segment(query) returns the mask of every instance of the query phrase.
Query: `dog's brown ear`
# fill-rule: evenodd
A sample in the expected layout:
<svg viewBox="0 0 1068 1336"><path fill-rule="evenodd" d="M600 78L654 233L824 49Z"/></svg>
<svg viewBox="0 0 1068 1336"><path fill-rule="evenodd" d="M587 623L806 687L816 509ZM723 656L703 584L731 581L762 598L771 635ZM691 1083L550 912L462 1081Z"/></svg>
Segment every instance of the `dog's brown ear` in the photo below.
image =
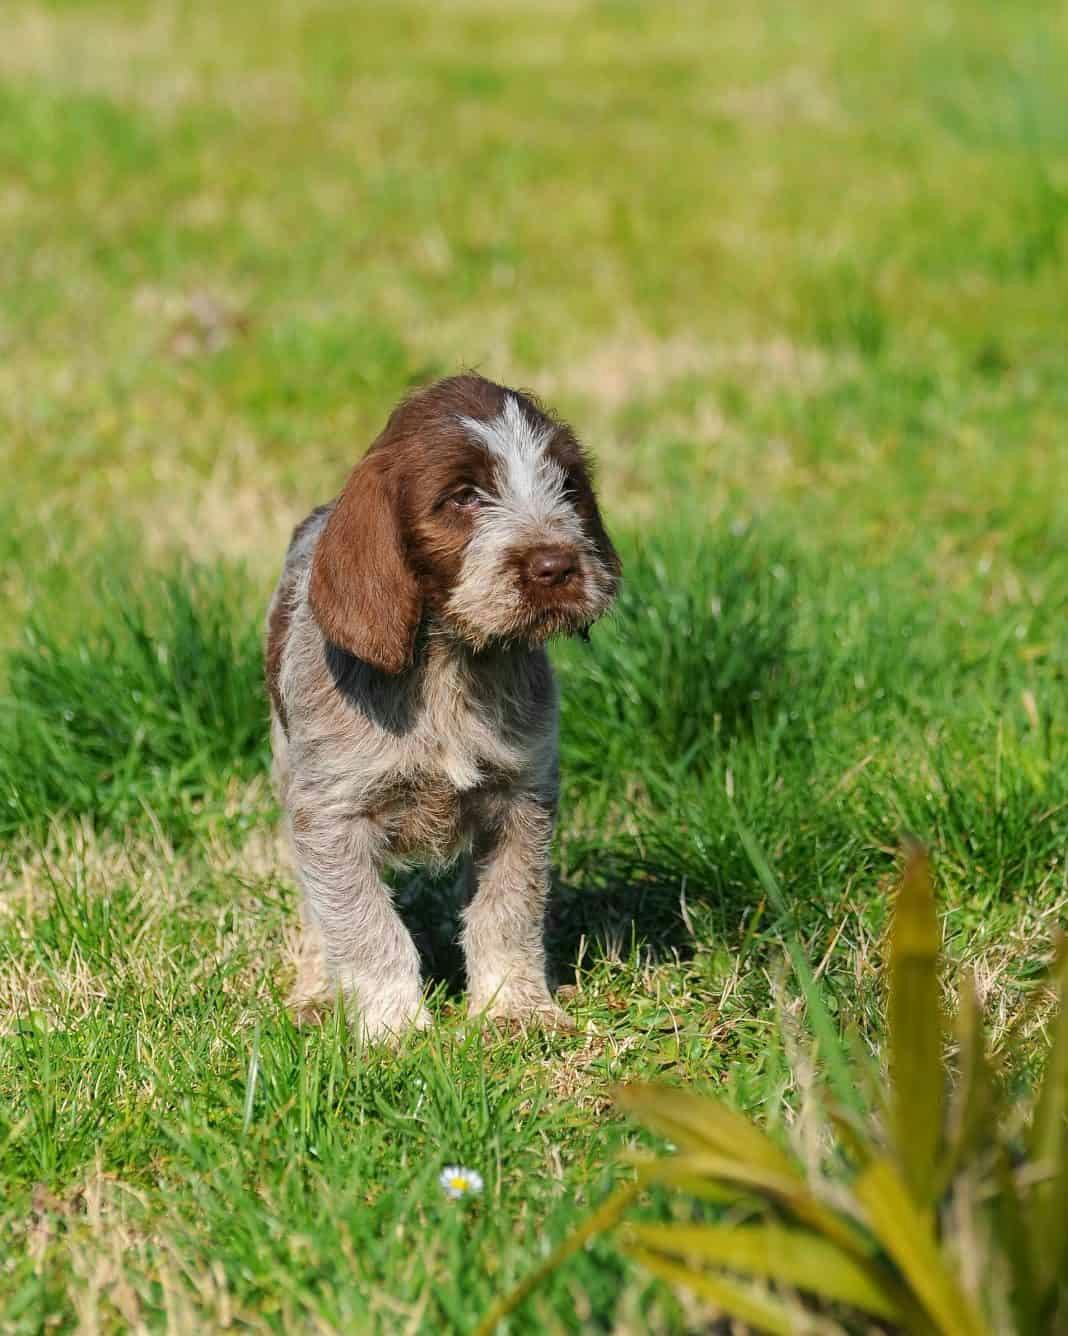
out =
<svg viewBox="0 0 1068 1336"><path fill-rule="evenodd" d="M574 490L576 507L582 519L599 559L615 580L620 577L622 568L620 559L604 525L594 490L587 458L578 448L570 466L571 483Z"/></svg>
<svg viewBox="0 0 1068 1336"><path fill-rule="evenodd" d="M387 473L385 457L374 452L365 457L352 472L324 528L312 560L309 594L310 607L326 638L361 660L388 673L398 673L410 664L422 605L418 585L405 556L395 481Z"/></svg>
<svg viewBox="0 0 1068 1336"><path fill-rule="evenodd" d="M591 508L586 523L599 558L617 582L622 572L622 563L604 525L596 500L591 494Z"/></svg>

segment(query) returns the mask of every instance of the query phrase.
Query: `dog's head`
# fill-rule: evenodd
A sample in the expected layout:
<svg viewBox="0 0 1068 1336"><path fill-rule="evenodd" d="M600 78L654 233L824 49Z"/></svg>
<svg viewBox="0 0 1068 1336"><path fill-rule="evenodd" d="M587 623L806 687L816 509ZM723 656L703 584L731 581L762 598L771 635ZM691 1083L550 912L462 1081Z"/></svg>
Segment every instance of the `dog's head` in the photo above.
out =
<svg viewBox="0 0 1068 1336"><path fill-rule="evenodd" d="M428 614L477 651L502 642L540 643L553 634L583 630L607 609L619 584L620 562L601 521L584 454L572 432L526 396L469 373L443 380L400 403L374 445L352 472L324 528L313 558L309 595L312 611L328 639L383 671L397 673L411 663L418 624Z"/></svg>

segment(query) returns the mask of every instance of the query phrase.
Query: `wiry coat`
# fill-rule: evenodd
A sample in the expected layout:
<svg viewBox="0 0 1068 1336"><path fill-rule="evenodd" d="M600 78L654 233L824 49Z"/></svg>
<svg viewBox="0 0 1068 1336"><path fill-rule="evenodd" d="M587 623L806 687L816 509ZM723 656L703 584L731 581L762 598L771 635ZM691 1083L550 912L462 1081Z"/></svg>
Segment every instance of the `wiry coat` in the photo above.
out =
<svg viewBox="0 0 1068 1336"><path fill-rule="evenodd" d="M442 381L401 404L334 504L315 510L295 531L268 615L267 666L276 777L304 893L305 940L294 1002L302 1009L341 988L370 1038L425 1023L418 954L381 878L383 867L419 860L440 866L463 854L468 895L462 936L472 1011L501 1017L561 1019L546 986L542 927L557 790L556 693L543 641L553 633L582 630L606 609L618 584L619 562L602 525L581 450L570 431L527 398L471 374Z"/></svg>

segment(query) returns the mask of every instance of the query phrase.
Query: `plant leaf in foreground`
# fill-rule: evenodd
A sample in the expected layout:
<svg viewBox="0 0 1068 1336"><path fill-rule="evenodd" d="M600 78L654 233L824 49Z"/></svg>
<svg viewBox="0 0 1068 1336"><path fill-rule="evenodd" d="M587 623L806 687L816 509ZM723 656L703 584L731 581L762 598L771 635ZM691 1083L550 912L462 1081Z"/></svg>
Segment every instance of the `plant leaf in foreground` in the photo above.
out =
<svg viewBox="0 0 1068 1336"><path fill-rule="evenodd" d="M908 1281L939 1330L946 1336L981 1336L985 1328L973 1311L940 1255L937 1242L927 1218L918 1207L892 1164L886 1160L874 1162L861 1173L854 1185L854 1193L864 1208L873 1231Z"/></svg>
<svg viewBox="0 0 1068 1336"><path fill-rule="evenodd" d="M918 1204L928 1205L937 1186L935 1171L942 1133L943 1117L942 1025L937 966L940 937L927 855L915 844L907 850L905 866L895 908L890 943L890 974L888 1012L893 1129L896 1150L907 1186Z"/></svg>
<svg viewBox="0 0 1068 1336"><path fill-rule="evenodd" d="M684 1258L767 1279L816 1294L823 1299L849 1304L888 1321L900 1321L903 1315L882 1286L861 1263L830 1242L810 1232L771 1224L758 1224L741 1226L665 1225L631 1225L627 1233L645 1250Z"/></svg>

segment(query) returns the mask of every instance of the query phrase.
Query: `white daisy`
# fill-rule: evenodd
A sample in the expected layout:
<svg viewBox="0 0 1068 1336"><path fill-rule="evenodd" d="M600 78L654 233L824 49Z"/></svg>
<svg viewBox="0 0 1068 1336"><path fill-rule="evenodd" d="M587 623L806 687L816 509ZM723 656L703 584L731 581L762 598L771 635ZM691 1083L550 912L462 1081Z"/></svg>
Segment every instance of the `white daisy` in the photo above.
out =
<svg viewBox="0 0 1068 1336"><path fill-rule="evenodd" d="M446 1166L439 1176L439 1182L447 1197L453 1200L480 1194L483 1189L483 1180L480 1174L475 1170L459 1166Z"/></svg>

